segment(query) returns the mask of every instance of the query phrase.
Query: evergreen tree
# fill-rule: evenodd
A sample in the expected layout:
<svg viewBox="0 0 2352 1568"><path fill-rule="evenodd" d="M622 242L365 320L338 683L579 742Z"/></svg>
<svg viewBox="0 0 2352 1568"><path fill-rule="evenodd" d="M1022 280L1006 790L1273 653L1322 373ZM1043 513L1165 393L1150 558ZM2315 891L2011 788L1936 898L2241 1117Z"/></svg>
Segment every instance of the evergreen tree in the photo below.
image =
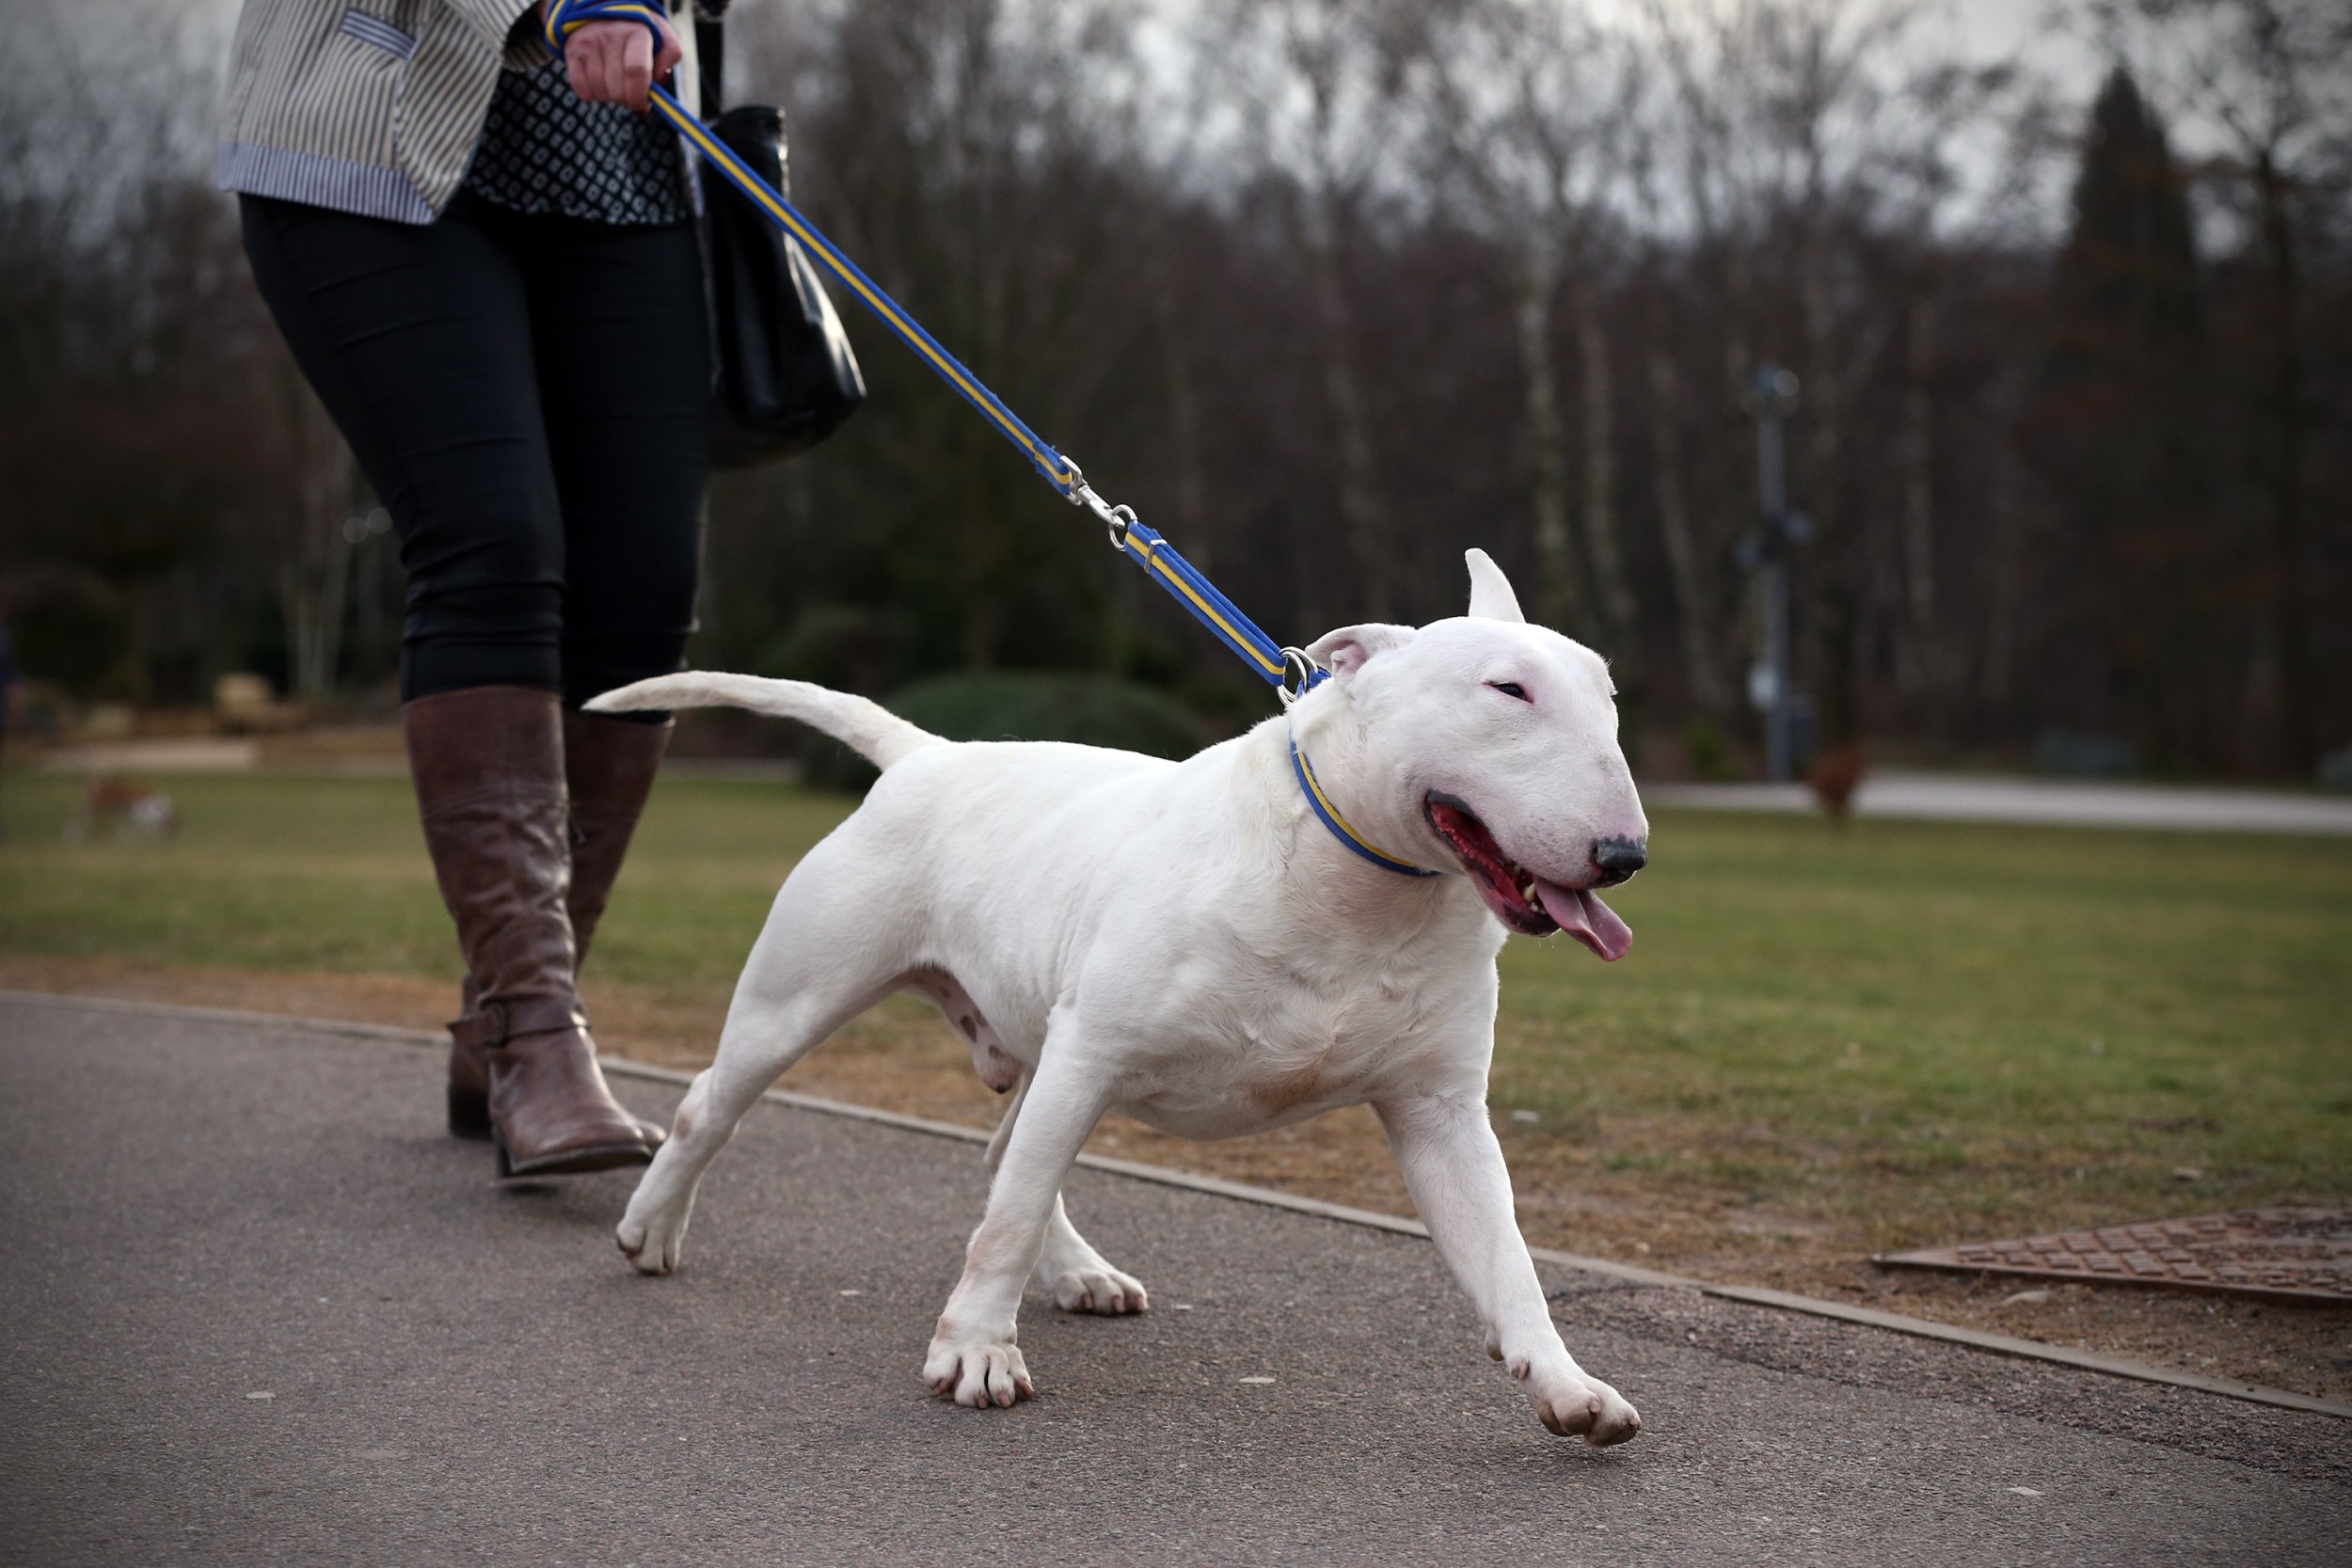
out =
<svg viewBox="0 0 2352 1568"><path fill-rule="evenodd" d="M2028 414L2025 443L2060 502L2064 531L2058 544L2049 649L2058 656L2048 718L2072 726L2126 723L2151 760L2183 764L2211 760L2208 737L2228 732L2214 710L2228 700L2221 645L2229 640L2233 574L2216 517L2201 423L2208 376L2207 331L2185 182L2159 120L2121 67L2109 75L2092 109L2073 198L2073 229L2056 265L2039 394Z"/></svg>

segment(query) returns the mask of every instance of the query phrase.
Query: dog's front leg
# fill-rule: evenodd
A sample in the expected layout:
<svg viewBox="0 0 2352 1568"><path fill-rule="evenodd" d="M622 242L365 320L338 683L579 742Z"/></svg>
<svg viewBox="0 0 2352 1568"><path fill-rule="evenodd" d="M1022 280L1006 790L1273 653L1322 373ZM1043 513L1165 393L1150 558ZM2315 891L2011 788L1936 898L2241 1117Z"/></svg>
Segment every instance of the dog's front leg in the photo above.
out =
<svg viewBox="0 0 2352 1568"><path fill-rule="evenodd" d="M1016 1317L1024 1285L1040 1259L1065 1175L1109 1102L1110 1078L1075 1061L1081 1046L1049 1029L1040 1066L1033 1075L1001 1154L982 1221L968 1243L965 1269L938 1322L923 1372L932 1390L971 1407L1008 1406L1035 1390L1017 1344Z"/></svg>
<svg viewBox="0 0 2352 1568"><path fill-rule="evenodd" d="M1526 1386L1544 1425L1562 1435L1581 1434L1596 1447L1623 1442L1640 1432L1640 1417L1613 1387L1584 1373L1565 1348L1551 1320L1545 1295L1518 1227L1509 1177L1483 1101L1432 1096L1384 1102L1377 1109L1413 1199L1438 1247L1479 1309L1487 1328L1487 1350Z"/></svg>

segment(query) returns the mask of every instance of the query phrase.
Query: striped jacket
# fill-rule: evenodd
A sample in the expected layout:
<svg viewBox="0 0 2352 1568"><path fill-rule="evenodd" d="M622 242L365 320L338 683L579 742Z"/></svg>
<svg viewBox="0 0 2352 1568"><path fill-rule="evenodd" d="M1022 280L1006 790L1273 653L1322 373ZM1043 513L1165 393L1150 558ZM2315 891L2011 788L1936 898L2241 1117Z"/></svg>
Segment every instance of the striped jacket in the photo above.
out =
<svg viewBox="0 0 2352 1568"><path fill-rule="evenodd" d="M416 224L431 223L457 190L479 140L500 69L534 70L548 57L529 0L245 0L235 31L216 181L221 188ZM690 110L696 106L693 30L678 28L688 56L675 75L675 91ZM716 15L725 1L700 0L700 10Z"/></svg>

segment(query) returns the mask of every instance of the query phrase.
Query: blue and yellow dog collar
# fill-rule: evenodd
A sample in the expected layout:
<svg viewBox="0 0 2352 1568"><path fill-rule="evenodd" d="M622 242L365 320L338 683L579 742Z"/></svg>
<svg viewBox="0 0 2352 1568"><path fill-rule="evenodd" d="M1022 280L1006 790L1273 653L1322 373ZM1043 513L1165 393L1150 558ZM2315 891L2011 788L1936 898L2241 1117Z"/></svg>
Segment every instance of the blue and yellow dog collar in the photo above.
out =
<svg viewBox="0 0 2352 1568"><path fill-rule="evenodd" d="M1375 847L1347 821L1323 792L1311 766L1293 735L1287 736L1289 753L1294 773L1311 810L1335 837L1355 853L1381 868L1404 876L1422 878L1438 876L1438 871L1422 868Z"/></svg>

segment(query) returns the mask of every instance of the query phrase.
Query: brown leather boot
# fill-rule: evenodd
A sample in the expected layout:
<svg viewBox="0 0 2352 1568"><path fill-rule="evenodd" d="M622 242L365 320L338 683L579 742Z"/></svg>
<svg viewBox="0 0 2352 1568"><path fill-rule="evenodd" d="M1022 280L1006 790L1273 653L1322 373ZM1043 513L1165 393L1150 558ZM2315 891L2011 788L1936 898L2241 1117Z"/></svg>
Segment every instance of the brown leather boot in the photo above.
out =
<svg viewBox="0 0 2352 1568"><path fill-rule="evenodd" d="M566 907L570 856L560 712L554 694L516 687L485 687L420 699L403 707L404 728L427 844L477 991L477 1005L453 1025L452 1125L459 1118L458 1057L479 1051L485 1065L483 1109L499 1149L501 1175L557 1174L646 1163L654 1146L609 1092L574 991L575 950Z"/></svg>
<svg viewBox="0 0 2352 1568"><path fill-rule="evenodd" d="M583 962L675 728L675 721L644 724L566 710L563 717L566 773L569 792L572 875L567 906L574 929L577 964Z"/></svg>
<svg viewBox="0 0 2352 1568"><path fill-rule="evenodd" d="M565 710L563 715L564 763L569 800L570 879L566 904L573 930L575 979L585 956L675 728L674 721L644 725ZM482 1049L454 1041L450 1063L450 1129L455 1135L486 1138L492 1135L487 1110L487 1063ZM469 973L460 989L464 1014L475 1012L478 981ZM656 1148L667 1134L656 1124L639 1121L641 1134Z"/></svg>

